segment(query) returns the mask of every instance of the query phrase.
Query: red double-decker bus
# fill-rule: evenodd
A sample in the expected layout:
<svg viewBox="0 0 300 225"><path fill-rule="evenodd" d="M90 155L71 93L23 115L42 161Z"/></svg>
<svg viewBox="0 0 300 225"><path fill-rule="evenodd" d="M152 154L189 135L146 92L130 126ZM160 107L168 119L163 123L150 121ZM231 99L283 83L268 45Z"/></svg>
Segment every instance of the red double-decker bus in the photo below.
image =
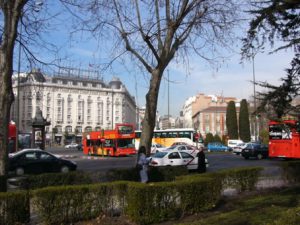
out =
<svg viewBox="0 0 300 225"><path fill-rule="evenodd" d="M121 156L132 155L136 154L135 143L134 144L135 138L134 126L131 124L125 123L123 124L116 124L115 129L113 130L107 130L95 131L89 132L83 135L83 141L82 139L83 149L83 153L88 155L111 156Z"/></svg>
<svg viewBox="0 0 300 225"><path fill-rule="evenodd" d="M269 157L290 158L300 158L300 126L299 121L293 120L285 120L281 122L273 121L269 121Z"/></svg>

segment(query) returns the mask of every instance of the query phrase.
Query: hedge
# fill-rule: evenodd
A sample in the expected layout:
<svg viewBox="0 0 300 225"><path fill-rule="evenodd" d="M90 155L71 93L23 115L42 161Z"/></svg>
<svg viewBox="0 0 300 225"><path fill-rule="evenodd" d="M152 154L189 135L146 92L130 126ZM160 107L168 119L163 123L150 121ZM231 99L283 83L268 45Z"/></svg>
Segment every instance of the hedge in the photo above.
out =
<svg viewBox="0 0 300 225"><path fill-rule="evenodd" d="M0 193L0 224L11 225L19 224L23 224L29 222L30 220L30 212L29 193L25 191L17 191L19 192L14 192Z"/></svg>
<svg viewBox="0 0 300 225"><path fill-rule="evenodd" d="M300 181L300 161L286 161L281 164L281 167L283 171L283 175L286 180L291 183L299 183Z"/></svg>
<svg viewBox="0 0 300 225"><path fill-rule="evenodd" d="M72 172L68 173L48 173L37 175L27 175L18 180L18 186L22 189L30 190L40 188L52 186L69 185L88 184L92 183L92 180L89 174L81 172Z"/></svg>
<svg viewBox="0 0 300 225"><path fill-rule="evenodd" d="M32 192L32 202L34 210L42 221L42 224L47 224L51 225L60 224L68 224L83 220L99 217L97 216L104 214L111 216L116 212L120 214L120 210L123 211L127 189L127 182L114 182L112 183L87 185L73 186L51 187L36 190Z"/></svg>
<svg viewBox="0 0 300 225"><path fill-rule="evenodd" d="M262 168L256 167L252 168L246 168L226 170L214 173L198 174L194 174L177 177L174 174L181 174L187 172L181 168L168 168L165 170L155 169L149 172L155 174L156 179L167 179L165 175L174 173L171 177L173 181L144 184L139 182L123 181L67 186L47 187L30 191L31 211L38 216L39 223L52 225L57 224L71 224L76 222L98 217L102 215L112 216L117 215L124 215L129 217L133 221L139 224L148 224L160 222L170 219L175 219L184 215L196 213L214 208L220 199L223 189L230 187L235 187L240 191L251 190L254 188L258 178L259 172ZM29 198L27 192L17 192L13 193L3 193L0 197L0 202L2 211L0 224L13 224L12 220L26 222L29 218ZM63 176L64 180L61 184L70 183L72 174L68 179ZM128 177L127 172L115 172L119 176ZM46 181L41 181L41 185L47 183ZM47 178L42 176L42 180ZM38 183L33 186L37 187Z"/></svg>

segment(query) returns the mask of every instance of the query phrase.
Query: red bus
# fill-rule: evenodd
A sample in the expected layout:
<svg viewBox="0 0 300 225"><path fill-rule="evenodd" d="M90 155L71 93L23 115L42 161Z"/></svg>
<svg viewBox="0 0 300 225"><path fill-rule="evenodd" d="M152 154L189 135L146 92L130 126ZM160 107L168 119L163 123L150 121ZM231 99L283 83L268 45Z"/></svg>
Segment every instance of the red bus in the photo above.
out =
<svg viewBox="0 0 300 225"><path fill-rule="evenodd" d="M83 141L82 139L83 149L83 153L89 155L112 156L121 156L132 155L136 154L135 143L134 144L135 138L135 133L133 124L123 123L125 124L116 124L115 130L107 130L95 131L89 132L83 135Z"/></svg>
<svg viewBox="0 0 300 225"><path fill-rule="evenodd" d="M281 122L273 121L269 121L269 157L292 158L300 158L300 125L298 121L294 120L285 120Z"/></svg>

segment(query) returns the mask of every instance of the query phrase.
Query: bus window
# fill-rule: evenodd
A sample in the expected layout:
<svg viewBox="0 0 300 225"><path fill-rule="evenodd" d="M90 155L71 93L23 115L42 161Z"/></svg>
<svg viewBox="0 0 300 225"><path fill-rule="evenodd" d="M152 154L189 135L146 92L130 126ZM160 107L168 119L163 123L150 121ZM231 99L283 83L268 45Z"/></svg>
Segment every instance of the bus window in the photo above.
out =
<svg viewBox="0 0 300 225"><path fill-rule="evenodd" d="M161 136L161 132L155 132L154 135L155 138L160 138Z"/></svg>
<svg viewBox="0 0 300 225"><path fill-rule="evenodd" d="M136 131L135 133L135 137L138 138L142 137L141 136L141 132L140 131Z"/></svg>
<svg viewBox="0 0 300 225"><path fill-rule="evenodd" d="M161 134L161 138L165 138L168 137L167 134L167 132L162 132Z"/></svg>
<svg viewBox="0 0 300 225"><path fill-rule="evenodd" d="M129 148L134 147L134 139L119 139L117 142L117 146L121 148Z"/></svg>
<svg viewBox="0 0 300 225"><path fill-rule="evenodd" d="M113 140L109 139L106 139L104 145L106 147L113 147Z"/></svg>

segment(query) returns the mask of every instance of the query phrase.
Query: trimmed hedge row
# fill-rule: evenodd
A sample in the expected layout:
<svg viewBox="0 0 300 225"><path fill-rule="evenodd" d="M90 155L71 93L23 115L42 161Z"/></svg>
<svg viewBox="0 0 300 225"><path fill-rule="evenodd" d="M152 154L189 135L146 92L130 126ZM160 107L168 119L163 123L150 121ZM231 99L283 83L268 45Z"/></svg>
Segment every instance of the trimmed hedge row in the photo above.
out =
<svg viewBox="0 0 300 225"><path fill-rule="evenodd" d="M87 173L81 172L70 172L68 173L51 173L36 175L31 175L26 177L23 182L23 188L28 189L35 189L52 186L71 185L88 184L92 183L92 179L91 178Z"/></svg>
<svg viewBox="0 0 300 225"><path fill-rule="evenodd" d="M124 199L127 194L127 188L128 182L115 182L111 183L89 185L71 186L52 187L39 189L32 192L32 202L35 212L37 213L43 224L69 224L78 221L97 217L100 215L104 214L112 216L116 210L124 209L125 199Z"/></svg>
<svg viewBox="0 0 300 225"><path fill-rule="evenodd" d="M177 178L173 175L172 181L143 184L138 182L124 181L105 183L66 186L50 187L38 189L30 191L31 206L32 212L38 215L41 224L68 224L97 217L104 214L109 216L118 215L126 215L133 221L139 224L149 224L163 221L172 218L177 218L187 214L191 214L210 209L214 207L218 202L224 188L231 186L236 188L240 191L251 190L255 187L259 172L261 168L256 167L254 168L246 168L227 170L214 173L198 174L194 174L186 176L181 176ZM19 192L21 196L15 195L18 210L4 203L7 201L5 196L10 193L3 193L0 196L0 203L4 204L0 220L1 222L5 218L15 218L15 223L23 223L29 219L29 198L27 192ZM181 174L186 172L179 168L168 168L162 172L156 169L149 172L157 175L155 179L167 179L161 174L176 173ZM66 177L64 184L73 179ZM21 215L15 216L16 211ZM123 174L123 172L116 172L116 174ZM5 222L0 224L10 224Z"/></svg>
<svg viewBox="0 0 300 225"><path fill-rule="evenodd" d="M0 193L0 224L13 225L18 224L22 224L26 223L30 221L30 212L29 193L24 191L20 191L16 192L11 192L3 193L5 192Z"/></svg>
<svg viewBox="0 0 300 225"><path fill-rule="evenodd" d="M300 161L286 161L281 164L281 167L283 171L283 175L286 180L291 183L299 183L300 181Z"/></svg>

